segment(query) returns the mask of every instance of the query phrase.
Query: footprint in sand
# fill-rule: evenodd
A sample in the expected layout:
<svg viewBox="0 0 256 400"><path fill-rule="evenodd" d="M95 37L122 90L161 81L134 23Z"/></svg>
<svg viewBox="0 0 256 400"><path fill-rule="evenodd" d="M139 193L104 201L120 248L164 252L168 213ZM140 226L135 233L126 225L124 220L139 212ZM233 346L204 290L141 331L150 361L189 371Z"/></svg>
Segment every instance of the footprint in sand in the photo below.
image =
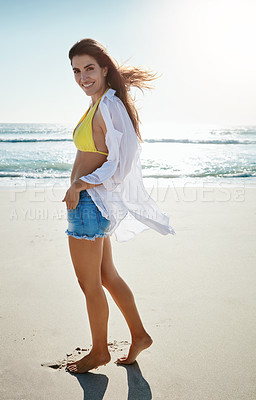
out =
<svg viewBox="0 0 256 400"><path fill-rule="evenodd" d="M58 370L60 370L66 367L66 364L70 362L74 362L81 358L81 354L84 353L88 353L90 349L88 348L82 348L78 347L70 353L66 353L66 357L62 360L57 360L50 362L41 363L41 366L51 368ZM119 341L115 340L108 343L109 352L122 351L127 349L125 348L131 344L127 340L123 340ZM92 347L92 345L89 346Z"/></svg>

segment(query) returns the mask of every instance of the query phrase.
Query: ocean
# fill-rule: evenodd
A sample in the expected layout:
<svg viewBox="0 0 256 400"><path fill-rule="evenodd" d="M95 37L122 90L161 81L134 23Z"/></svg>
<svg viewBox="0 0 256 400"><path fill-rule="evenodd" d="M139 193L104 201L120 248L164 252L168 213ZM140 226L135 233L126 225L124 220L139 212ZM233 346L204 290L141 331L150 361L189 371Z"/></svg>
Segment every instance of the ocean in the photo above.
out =
<svg viewBox="0 0 256 400"><path fill-rule="evenodd" d="M220 184L255 186L256 180L256 126L217 127L195 126L190 125L146 124L140 127L143 139L141 159L143 179L146 187L165 186L199 185L206 182L214 186ZM72 138L73 126L60 124L10 123L0 123L0 187L23 185L34 187L39 185L50 186L54 184L68 187L73 163L76 151Z"/></svg>

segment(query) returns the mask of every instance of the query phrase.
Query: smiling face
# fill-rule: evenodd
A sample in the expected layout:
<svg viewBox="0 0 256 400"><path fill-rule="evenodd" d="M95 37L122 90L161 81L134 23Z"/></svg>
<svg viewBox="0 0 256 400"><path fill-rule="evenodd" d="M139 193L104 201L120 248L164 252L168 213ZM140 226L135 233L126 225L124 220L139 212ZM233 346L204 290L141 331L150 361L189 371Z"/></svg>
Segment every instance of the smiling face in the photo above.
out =
<svg viewBox="0 0 256 400"><path fill-rule="evenodd" d="M108 71L108 67L101 68L97 62L92 56L88 55L77 55L72 58L72 66L74 73L75 79L78 84L87 95L92 97L93 102L97 101L98 98L103 94L107 87L106 77Z"/></svg>

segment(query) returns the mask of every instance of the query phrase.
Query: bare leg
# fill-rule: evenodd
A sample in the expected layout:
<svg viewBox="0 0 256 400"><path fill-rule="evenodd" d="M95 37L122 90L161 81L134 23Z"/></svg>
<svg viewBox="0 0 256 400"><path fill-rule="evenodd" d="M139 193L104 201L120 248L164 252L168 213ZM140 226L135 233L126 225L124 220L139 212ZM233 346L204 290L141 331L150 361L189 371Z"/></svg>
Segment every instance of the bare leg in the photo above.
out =
<svg viewBox="0 0 256 400"><path fill-rule="evenodd" d="M91 369L95 368L110 361L111 357L107 345L107 327L109 312L108 304L101 280L101 266L103 250L103 238L97 238L93 241L84 239L76 239L69 235L69 242L70 252L76 275L81 288L85 295L87 308L92 336L92 341L93 345L90 353L77 362L66 364L69 371L76 373L84 373Z"/></svg>
<svg viewBox="0 0 256 400"><path fill-rule="evenodd" d="M129 287L118 273L114 265L112 257L112 253L110 237L104 238L102 263L101 268L102 284L109 292L123 314L126 321L129 327L132 339L132 343L127 357L123 357L117 360L118 363L129 364L133 363L140 352L151 345L153 341L149 334L146 331L142 323L135 301L133 294Z"/></svg>

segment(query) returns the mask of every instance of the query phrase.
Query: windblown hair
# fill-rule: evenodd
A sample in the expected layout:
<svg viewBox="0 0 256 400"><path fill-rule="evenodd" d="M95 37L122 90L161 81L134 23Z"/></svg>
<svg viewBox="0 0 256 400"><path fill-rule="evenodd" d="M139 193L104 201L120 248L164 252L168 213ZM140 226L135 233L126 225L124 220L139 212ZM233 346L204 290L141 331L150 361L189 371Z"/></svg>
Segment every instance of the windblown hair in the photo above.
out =
<svg viewBox="0 0 256 400"><path fill-rule="evenodd" d="M138 67L119 65L116 60L110 57L105 47L95 40L94 39L86 38L75 43L70 50L68 55L71 62L74 56L79 55L90 55L95 59L101 68L108 66L108 72L106 77L106 81L109 87L113 88L116 92L115 94L121 99L130 117L136 133L140 141L143 142L140 132L139 125L140 121L138 112L135 106L135 101L129 93L131 87L138 87L144 94L143 89L151 89L154 87L148 83L158 78L154 72L147 70L141 67Z"/></svg>

